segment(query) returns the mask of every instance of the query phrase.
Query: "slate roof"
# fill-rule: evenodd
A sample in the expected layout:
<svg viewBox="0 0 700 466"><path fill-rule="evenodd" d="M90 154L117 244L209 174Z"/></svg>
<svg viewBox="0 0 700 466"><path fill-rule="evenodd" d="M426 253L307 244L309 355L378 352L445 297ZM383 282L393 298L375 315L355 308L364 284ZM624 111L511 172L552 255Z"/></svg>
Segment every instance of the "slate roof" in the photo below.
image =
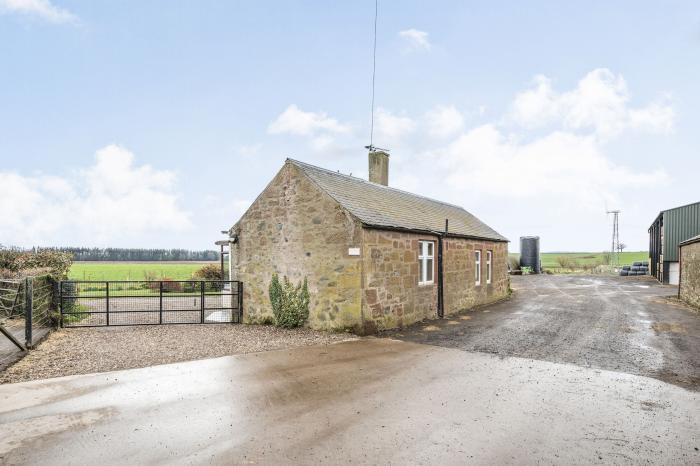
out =
<svg viewBox="0 0 700 466"><path fill-rule="evenodd" d="M374 183L358 178L338 173L291 159L286 160L300 169L321 189L331 196L343 207L367 226L390 228L413 231L441 233L445 228L445 219L449 219L449 235L500 241L509 241L501 235L461 207L431 199L404 191Z"/></svg>

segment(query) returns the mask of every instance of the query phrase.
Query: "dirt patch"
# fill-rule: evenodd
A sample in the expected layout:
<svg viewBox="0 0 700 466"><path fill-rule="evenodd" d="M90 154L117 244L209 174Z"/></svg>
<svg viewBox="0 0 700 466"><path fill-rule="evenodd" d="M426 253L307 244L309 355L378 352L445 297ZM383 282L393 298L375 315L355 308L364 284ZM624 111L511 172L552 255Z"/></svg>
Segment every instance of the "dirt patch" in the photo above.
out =
<svg viewBox="0 0 700 466"><path fill-rule="evenodd" d="M696 314L700 314L700 308L692 306L681 300L676 296L663 296L661 297L657 297L653 300L656 302L667 304L678 307L683 308Z"/></svg>
<svg viewBox="0 0 700 466"><path fill-rule="evenodd" d="M654 323L650 327L657 332L667 332L683 334L687 334L687 329L677 323L659 322Z"/></svg>
<svg viewBox="0 0 700 466"><path fill-rule="evenodd" d="M357 338L349 334L335 334L304 329L285 330L270 326L248 325L184 325L172 326L160 326L62 329L53 333L41 344L24 358L0 374L0 383L11 383L46 378L126 369L245 353L282 349L317 344L327 344Z"/></svg>

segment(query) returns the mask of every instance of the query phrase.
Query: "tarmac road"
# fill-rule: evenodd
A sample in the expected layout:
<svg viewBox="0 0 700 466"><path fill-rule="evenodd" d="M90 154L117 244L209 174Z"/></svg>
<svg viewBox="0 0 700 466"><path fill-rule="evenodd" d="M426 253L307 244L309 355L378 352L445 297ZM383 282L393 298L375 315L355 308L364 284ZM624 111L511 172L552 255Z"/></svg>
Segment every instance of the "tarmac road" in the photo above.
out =
<svg viewBox="0 0 700 466"><path fill-rule="evenodd" d="M698 390L698 314L665 299L673 290L645 280L608 277L540 276L514 279L515 296L509 301L448 319L429 322L390 335L406 340L375 338L113 372L0 385L0 463L5 464L455 464L700 464L700 394Z"/></svg>
<svg viewBox="0 0 700 466"><path fill-rule="evenodd" d="M654 379L575 366L469 352L386 339L366 339L335 344L236 356L92 375L75 376L0 386L0 464L115 464L477 464L698 464L700 458L699 394Z"/></svg>
<svg viewBox="0 0 700 466"><path fill-rule="evenodd" d="M400 331L388 332L387 336L401 340L506 356L514 356L609 370L652 377L696 391L700 390L700 314L666 298L677 294L677 287L660 285L656 280L644 277L631 277L562 275L511 276L514 293L511 299L499 304L445 319L421 323Z"/></svg>

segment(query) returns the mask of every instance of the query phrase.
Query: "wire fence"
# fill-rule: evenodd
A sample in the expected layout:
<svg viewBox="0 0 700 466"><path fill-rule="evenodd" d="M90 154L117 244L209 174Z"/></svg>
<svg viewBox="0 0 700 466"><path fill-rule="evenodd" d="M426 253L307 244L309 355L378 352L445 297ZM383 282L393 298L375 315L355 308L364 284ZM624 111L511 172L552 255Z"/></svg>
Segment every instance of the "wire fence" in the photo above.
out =
<svg viewBox="0 0 700 466"><path fill-rule="evenodd" d="M0 345L0 368L4 367L21 357L27 349L33 348L57 325L58 321L56 294L57 282L49 276L38 276L19 279L0 279Z"/></svg>

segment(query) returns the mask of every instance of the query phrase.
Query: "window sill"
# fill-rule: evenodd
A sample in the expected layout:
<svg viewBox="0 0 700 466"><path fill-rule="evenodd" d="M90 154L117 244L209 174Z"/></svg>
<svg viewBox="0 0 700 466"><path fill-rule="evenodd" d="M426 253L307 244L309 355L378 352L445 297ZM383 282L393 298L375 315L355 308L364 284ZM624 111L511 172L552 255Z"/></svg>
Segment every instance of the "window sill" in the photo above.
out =
<svg viewBox="0 0 700 466"><path fill-rule="evenodd" d="M425 286L429 286L434 285L434 282L432 281L428 282L419 282L418 285L420 287Z"/></svg>

